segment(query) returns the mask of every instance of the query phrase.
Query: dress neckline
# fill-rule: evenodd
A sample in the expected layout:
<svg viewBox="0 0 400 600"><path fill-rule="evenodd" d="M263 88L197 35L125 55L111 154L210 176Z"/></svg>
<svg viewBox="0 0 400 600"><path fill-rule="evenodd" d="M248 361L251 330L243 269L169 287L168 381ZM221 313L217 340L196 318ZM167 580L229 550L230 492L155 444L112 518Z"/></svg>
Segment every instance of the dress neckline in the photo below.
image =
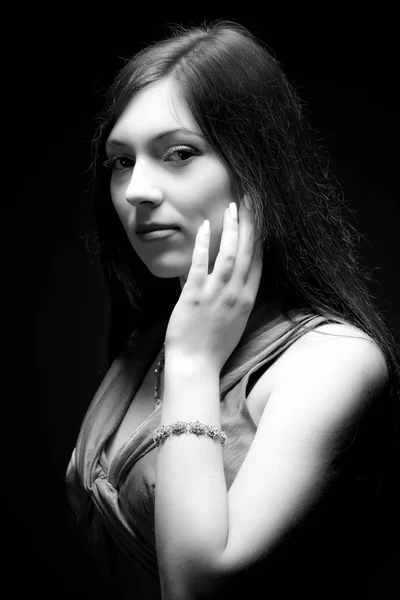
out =
<svg viewBox="0 0 400 600"><path fill-rule="evenodd" d="M132 364L135 359L136 349L140 354L141 360L136 367L136 371L130 393L125 396L124 400L121 404L119 413L113 424L112 428L105 436L101 444L99 460L100 459L102 467L108 479L115 479L115 474L119 469L119 463L124 461L124 456L126 453L131 454L131 448L134 442L139 438L139 447L148 436L149 425L161 411L161 405L155 406L151 412L119 448L111 460L107 459L106 448L107 442L121 424L127 412L146 376L152 364L155 362L163 344L165 323L158 323L145 335L146 339L146 343L139 348L134 349L132 360Z"/></svg>
<svg viewBox="0 0 400 600"><path fill-rule="evenodd" d="M155 407L148 416L121 446L111 460L107 459L105 446L122 421L148 370L155 360L163 345L168 321L156 323L151 329L139 336L133 335L122 355L119 359L121 363L106 389L101 392L90 413L90 417L83 430L79 445L84 450L86 467L90 469L88 474L90 481L101 469L101 477L106 479L113 487L117 486L123 472L155 446L151 433L161 422L161 406ZM271 312L267 322L259 319L254 312L254 319L249 320L249 329L245 332L239 345L240 351L234 351L221 372L221 401L225 395L244 375L243 368L248 371L252 362L242 361L245 356L250 358L262 345L264 336L277 339L294 327L278 312ZM298 310L294 316L295 321L308 314ZM92 439L90 446L86 446L85 437ZM137 344L138 336L145 342ZM242 363L239 369L236 364L238 360Z"/></svg>

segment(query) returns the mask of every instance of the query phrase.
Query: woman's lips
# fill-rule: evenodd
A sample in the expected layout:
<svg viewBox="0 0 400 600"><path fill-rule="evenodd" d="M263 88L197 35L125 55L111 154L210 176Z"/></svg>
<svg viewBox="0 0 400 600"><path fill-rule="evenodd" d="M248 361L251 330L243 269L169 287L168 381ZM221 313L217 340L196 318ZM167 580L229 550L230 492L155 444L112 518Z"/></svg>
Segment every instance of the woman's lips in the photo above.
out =
<svg viewBox="0 0 400 600"><path fill-rule="evenodd" d="M137 233L137 237L138 237L140 241L145 242L155 241L163 239L171 236L178 232L178 228L170 228L168 229L160 229L141 233Z"/></svg>

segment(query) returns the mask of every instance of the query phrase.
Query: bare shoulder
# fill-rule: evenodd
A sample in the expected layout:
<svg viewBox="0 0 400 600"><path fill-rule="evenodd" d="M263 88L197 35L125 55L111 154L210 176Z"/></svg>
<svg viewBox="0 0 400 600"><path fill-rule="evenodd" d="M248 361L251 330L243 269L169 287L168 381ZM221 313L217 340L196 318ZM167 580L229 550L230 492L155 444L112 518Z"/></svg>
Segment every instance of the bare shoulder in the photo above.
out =
<svg viewBox="0 0 400 600"><path fill-rule="evenodd" d="M349 395L344 391L350 392L354 402L364 397L373 398L381 391L387 382L388 372L386 360L381 349L371 337L360 329L350 324L327 323L305 333L288 348L260 378L252 390L260 417L271 395L278 396L284 395L290 404L290 398L298 398L302 394L310 396L313 389L315 398L322 397L322 390L329 388L337 394Z"/></svg>
<svg viewBox="0 0 400 600"><path fill-rule="evenodd" d="M306 371L308 375L315 369L316 377L318 373L317 369L324 365L324 370L337 368L348 371L355 368L360 369L367 369L375 373L377 377L385 379L387 375L387 365L383 352L376 342L367 334L359 328L351 324L327 323L305 333L283 353L278 375L278 368L276 383L279 381L279 377L288 372L299 373Z"/></svg>
<svg viewBox="0 0 400 600"><path fill-rule="evenodd" d="M349 323L325 323L308 331L302 335L292 347L295 348L301 345L301 343L309 345L310 344L317 343L325 339L340 338L362 339L375 344L374 340L367 334L359 328Z"/></svg>
<svg viewBox="0 0 400 600"><path fill-rule="evenodd" d="M247 455L229 491L229 534L224 560L224 569L231 572L249 564L253 558L264 556L282 537L283 532L301 518L322 495L336 473L335 461L353 441L362 419L373 402L378 399L387 375L386 362L378 344L354 326L327 324L304 334L284 351L272 366L276 368L270 390L267 371L258 379L259 398L264 397L264 408L257 423L257 430Z"/></svg>

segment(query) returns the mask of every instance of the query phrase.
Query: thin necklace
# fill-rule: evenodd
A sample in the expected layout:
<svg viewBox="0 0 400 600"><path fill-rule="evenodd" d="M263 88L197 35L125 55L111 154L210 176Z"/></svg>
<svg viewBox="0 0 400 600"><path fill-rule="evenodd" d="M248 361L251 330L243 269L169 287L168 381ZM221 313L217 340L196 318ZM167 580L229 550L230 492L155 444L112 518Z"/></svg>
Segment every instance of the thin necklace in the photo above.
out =
<svg viewBox="0 0 400 600"><path fill-rule="evenodd" d="M162 398L159 394L160 386L160 378L164 363L165 348L165 344L163 344L159 361L155 370L155 384L154 391L155 407L161 406L162 402Z"/></svg>

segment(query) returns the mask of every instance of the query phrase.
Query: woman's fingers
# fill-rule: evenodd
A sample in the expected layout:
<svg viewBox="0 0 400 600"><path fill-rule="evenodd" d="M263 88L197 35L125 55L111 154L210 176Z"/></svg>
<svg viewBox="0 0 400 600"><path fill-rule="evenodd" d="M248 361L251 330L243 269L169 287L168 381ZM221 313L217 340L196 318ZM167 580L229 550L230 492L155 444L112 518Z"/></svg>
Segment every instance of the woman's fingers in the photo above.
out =
<svg viewBox="0 0 400 600"><path fill-rule="evenodd" d="M235 266L237 254L238 234L237 208L235 203L231 203L230 207L225 210L223 220L223 227L220 244L219 252L215 261L212 276L214 289L226 285L230 280Z"/></svg>
<svg viewBox="0 0 400 600"><path fill-rule="evenodd" d="M203 286L208 276L209 256L210 230L210 225L207 219L199 228L196 237L192 257L192 262L185 285L186 289L191 288L198 288Z"/></svg>
<svg viewBox="0 0 400 600"><path fill-rule="evenodd" d="M261 275L262 263L254 249L254 227L250 211L241 200L238 213L234 202L225 211L223 219L223 227L219 250L212 273L208 276L210 239L209 222L205 221L197 233L192 258L192 262L185 285L186 289L201 289L207 284L215 294L220 294L228 285L230 293L235 292L239 296L245 292L247 298L256 296Z"/></svg>
<svg viewBox="0 0 400 600"><path fill-rule="evenodd" d="M230 215L228 209L224 212L223 229L221 239L219 252L215 261L214 268L210 279L210 283L214 291L219 293L221 289L229 283L230 293L235 289L239 294L242 290L243 286L247 284L248 277L252 271L255 260L254 243L255 239L254 232L254 225L252 220L251 213L242 200L239 206L238 215L236 204L234 205L235 211L234 216Z"/></svg>
<svg viewBox="0 0 400 600"><path fill-rule="evenodd" d="M241 286L245 285L251 271L254 253L254 227L250 210L245 205L243 199L239 206L239 236L237 250L238 259L236 262L234 271L232 275L232 283Z"/></svg>

